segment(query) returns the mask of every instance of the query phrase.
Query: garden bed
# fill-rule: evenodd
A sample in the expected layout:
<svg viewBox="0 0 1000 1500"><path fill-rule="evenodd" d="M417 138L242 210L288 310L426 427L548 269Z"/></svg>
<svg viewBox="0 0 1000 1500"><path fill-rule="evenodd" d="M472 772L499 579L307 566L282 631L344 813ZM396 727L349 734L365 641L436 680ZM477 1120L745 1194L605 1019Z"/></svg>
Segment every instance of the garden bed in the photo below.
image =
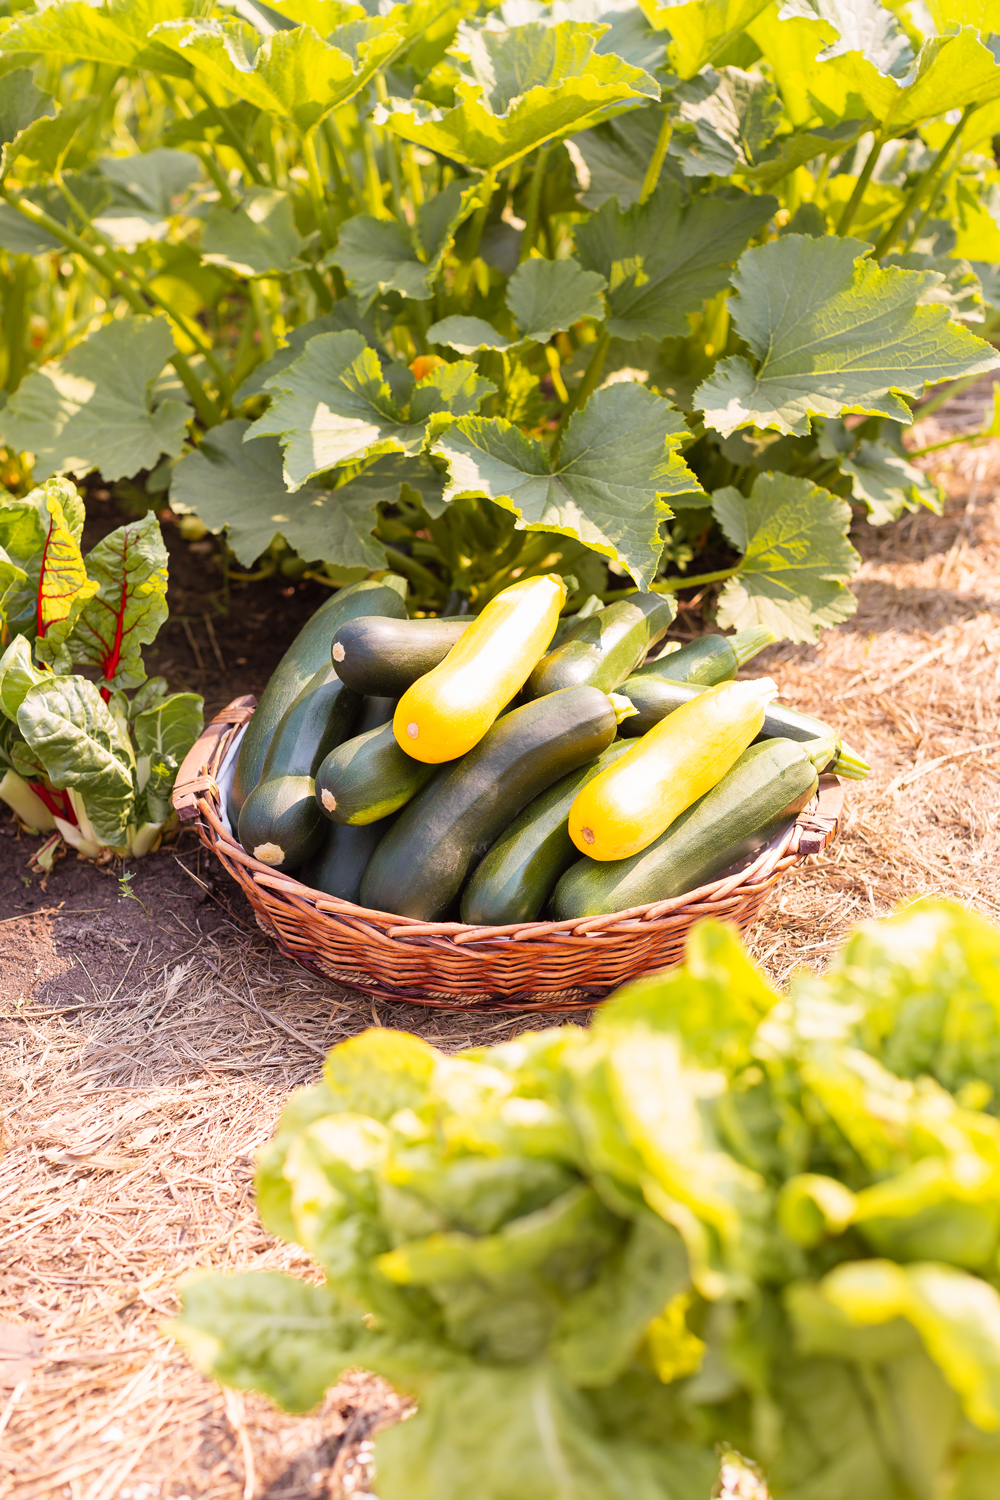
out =
<svg viewBox="0 0 1000 1500"><path fill-rule="evenodd" d="M31 1325L40 1339L0 1387L0 1496L14 1500L157 1500L160 1496L291 1497L364 1490L363 1444L375 1420L400 1413L397 1401L369 1378L344 1382L310 1418L285 1418L259 1398L226 1396L195 1373L163 1332L178 1278L196 1266L312 1268L306 1256L275 1244L258 1226L250 1186L253 1159L290 1089L314 1077L328 1045L373 1023L412 1029L445 1047L498 1040L546 1018L451 1015L362 1003L281 959L256 929L245 903L187 832L173 849L135 865L135 901L121 897L116 872L64 860L43 888L26 864L33 846L4 818L0 840L0 986L3 1053L13 1060L5 1081L0 1192L3 1250L0 1321ZM852 537L864 556L856 616L812 647L777 646L753 664L774 674L789 702L832 720L874 767L869 781L851 786L843 834L829 853L783 883L753 935L753 951L777 981L802 961L821 966L850 926L919 893L943 893L1000 918L1000 854L995 810L1000 779L1000 497L1000 443L940 454L934 471L949 495L946 516L920 513L882 531L858 522ZM287 634L311 607L313 585L256 584L232 622L210 615L221 666L199 606L220 580L209 551L192 552L170 526L173 613L148 668L206 696L209 713L240 692L260 690ZM923 444L976 421L985 398L981 387L917 430ZM697 600L678 617L682 633L701 630Z"/></svg>

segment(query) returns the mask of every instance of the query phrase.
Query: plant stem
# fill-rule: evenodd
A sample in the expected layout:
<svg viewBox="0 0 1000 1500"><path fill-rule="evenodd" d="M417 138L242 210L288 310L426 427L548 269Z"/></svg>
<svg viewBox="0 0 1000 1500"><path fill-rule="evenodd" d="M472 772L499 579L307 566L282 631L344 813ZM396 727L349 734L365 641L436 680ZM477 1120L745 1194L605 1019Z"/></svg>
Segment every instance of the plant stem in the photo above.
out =
<svg viewBox="0 0 1000 1500"><path fill-rule="evenodd" d="M519 260L522 264L530 257L537 235L539 205L545 166L551 147L547 144L539 148L529 187L525 224L522 234Z"/></svg>
<svg viewBox="0 0 1000 1500"><path fill-rule="evenodd" d="M958 444L972 442L990 437L992 435L986 430L980 430L961 434L913 450L908 450L905 455L907 459L917 458Z"/></svg>
<svg viewBox="0 0 1000 1500"><path fill-rule="evenodd" d="M463 250L463 262L455 278L453 289L454 297L463 298L471 281L473 268L490 208L496 183L495 172L492 170L485 174L481 188L482 198L480 206L473 215L467 242Z"/></svg>
<svg viewBox="0 0 1000 1500"><path fill-rule="evenodd" d="M699 575L687 576L681 575L674 577L661 579L651 585L651 591L667 593L673 593L691 587L697 587L728 579L736 575L740 570L741 563L733 567Z"/></svg>
<svg viewBox="0 0 1000 1500"><path fill-rule="evenodd" d="M655 147L646 169L639 200L640 204L645 203L655 191L672 136L673 123L668 111L664 110L663 118Z"/></svg>
<svg viewBox="0 0 1000 1500"><path fill-rule="evenodd" d="M395 215L400 222L405 224L406 220L403 208L402 189L396 139L390 131L384 131L383 136L383 145L386 155ZM376 95L380 103L386 104L388 100L388 93L385 81L384 73L380 71L376 74L375 81Z"/></svg>
<svg viewBox="0 0 1000 1500"><path fill-rule="evenodd" d="M265 181L248 149L222 108L211 96L206 87L195 80L194 88L223 132L227 142L240 158L252 181L259 186L266 186Z"/></svg>
<svg viewBox="0 0 1000 1500"><path fill-rule="evenodd" d="M350 156L340 136L334 114L330 113L323 122L324 137L331 152L331 158L336 161L349 186L356 205L360 209L364 203L364 187L355 170Z"/></svg>
<svg viewBox="0 0 1000 1500"><path fill-rule="evenodd" d="M368 202L369 212L378 219L386 219L390 216L385 206L383 189L376 156L376 140L373 126L366 122L362 127L362 138L366 172L365 196Z"/></svg>
<svg viewBox="0 0 1000 1500"><path fill-rule="evenodd" d="M8 291L4 299L4 339L7 349L8 362L5 384L5 388L8 393L14 392L19 384L23 374L25 363L25 346L28 330L28 284L31 271L31 258L25 254L14 257L15 268Z"/></svg>
<svg viewBox="0 0 1000 1500"><path fill-rule="evenodd" d="M76 234L10 188L0 188L0 197L36 226L42 228L72 251L79 255L115 288L138 314L148 316L150 310L142 296L114 264L109 263ZM206 426L210 427L218 424L222 419L221 413L198 379L186 357L176 350L170 361L189 394L197 412Z"/></svg>
<svg viewBox="0 0 1000 1500"><path fill-rule="evenodd" d="M583 378L565 407L559 421L550 453L553 469L556 464L567 425L573 413L584 406L599 382L610 343L610 334L605 330L596 341Z"/></svg>
<svg viewBox="0 0 1000 1500"><path fill-rule="evenodd" d="M315 129L303 133L301 140L301 145L303 160L307 171L309 192L324 251L332 249L335 238L330 225L327 205L315 147Z"/></svg>
<svg viewBox="0 0 1000 1500"><path fill-rule="evenodd" d="M270 316L260 281L253 277L249 282L249 292L255 320L260 334L262 352L265 360L271 358L276 351L276 343Z"/></svg>
<svg viewBox="0 0 1000 1500"><path fill-rule="evenodd" d="M919 405L914 414L917 421L921 421L936 412L949 401L969 388L983 377L979 374L972 374L950 383L945 384L930 398Z"/></svg>
<svg viewBox="0 0 1000 1500"><path fill-rule="evenodd" d="M869 183L885 141L881 134L877 133L870 151L850 197L844 209L837 227L837 234L843 237L847 234Z"/></svg>
<svg viewBox="0 0 1000 1500"><path fill-rule="evenodd" d="M877 260L889 250L894 243L900 230L916 205L922 198L927 188L937 177L939 171L952 147L960 135L976 105L968 105L963 111L961 117L928 167L920 176L909 193L891 225L880 237L871 253L872 258Z"/></svg>
<svg viewBox="0 0 1000 1500"><path fill-rule="evenodd" d="M445 585L431 572L416 560L388 545L383 544L387 561L394 570L406 577L411 584L422 589L433 597L445 597L447 593Z"/></svg>

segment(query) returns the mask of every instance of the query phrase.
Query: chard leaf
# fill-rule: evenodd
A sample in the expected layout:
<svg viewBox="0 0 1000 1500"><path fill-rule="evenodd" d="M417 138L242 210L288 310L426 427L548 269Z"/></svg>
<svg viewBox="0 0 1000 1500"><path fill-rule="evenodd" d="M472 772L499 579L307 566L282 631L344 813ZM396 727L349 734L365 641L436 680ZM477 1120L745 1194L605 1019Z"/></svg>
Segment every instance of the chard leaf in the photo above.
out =
<svg viewBox="0 0 1000 1500"><path fill-rule="evenodd" d="M391 386L378 356L357 332L321 334L309 342L303 354L284 371L266 381L266 388L274 391L274 399L264 416L252 425L244 440L274 435L282 440L287 488L298 489L311 477L334 467L385 453L401 452L412 458L422 450L441 420L472 414L493 385L476 374L475 366L466 360L438 367L417 382L408 370L391 367Z"/></svg>
<svg viewBox="0 0 1000 1500"><path fill-rule="evenodd" d="M240 562L250 566L279 534L302 558L368 571L386 567L384 551L371 535L380 503L396 503L404 484L417 490L435 514L434 501L440 497L442 482L424 461L389 455L335 489L307 485L289 493L284 483L280 445L273 437L245 446L242 439L250 424L236 419L206 432L199 449L185 457L176 469L170 498L181 510L196 513L208 528L217 533L227 527L227 542Z"/></svg>
<svg viewBox="0 0 1000 1500"><path fill-rule="evenodd" d="M597 52L598 27L565 20L551 27L535 22L501 31L461 23L453 50L460 76L455 86L456 102L452 108L439 108L415 99L390 99L376 109L375 120L406 139L484 172L500 170L549 140L582 128L608 108L636 98L659 98L659 86L650 75L615 56Z"/></svg>
<svg viewBox="0 0 1000 1500"><path fill-rule="evenodd" d="M608 283L608 330L613 336L631 340L688 335L687 314L700 309L704 301L728 285L730 266L750 239L775 212L776 199L766 196L755 197L731 188L688 200L676 182L663 181L647 202L622 212L612 198L576 232L577 254L582 265L603 275Z"/></svg>
<svg viewBox="0 0 1000 1500"><path fill-rule="evenodd" d="M686 176L729 175L740 168L751 169L758 165L775 135L782 113L773 85L759 73L747 73L733 66L718 70L708 69L673 91L678 113L669 149L679 159Z"/></svg>
<svg viewBox="0 0 1000 1500"><path fill-rule="evenodd" d="M651 25L658 30L668 30L671 40L667 53L672 69L683 79L692 78L717 57L765 8L770 0L664 0L640 0L641 6Z"/></svg>
<svg viewBox="0 0 1000 1500"><path fill-rule="evenodd" d="M129 689L139 687L146 677L141 657L141 647L153 641L167 616L167 553L155 513L151 511L141 520L126 523L100 541L85 558L88 575L99 584L97 592L87 601L75 624L69 647L73 661L99 670L105 687Z"/></svg>
<svg viewBox="0 0 1000 1500"><path fill-rule="evenodd" d="M17 711L30 688L46 679L47 674L34 665L31 644L24 635L16 635L0 659L0 711L10 723L16 724Z"/></svg>
<svg viewBox="0 0 1000 1500"><path fill-rule="evenodd" d="M765 472L756 478L749 499L730 487L713 492L712 510L731 544L744 555L738 575L727 581L719 599L718 622L724 628L744 629L758 625L767 625L776 637L798 642L816 641L821 628L842 622L856 610L856 600L845 584L859 569L859 557L847 539L851 508L843 501L805 479Z"/></svg>
<svg viewBox="0 0 1000 1500"><path fill-rule="evenodd" d="M149 68L185 78L190 76L190 67L148 34L157 23L182 15L197 15L204 9L203 0L107 0L96 7L87 0L58 0L43 10L18 14L3 34L3 52L61 53L70 57L112 64L116 68Z"/></svg>
<svg viewBox="0 0 1000 1500"><path fill-rule="evenodd" d="M153 38L241 98L303 132L312 130L332 111L357 94L400 44L400 33L385 20L375 17L337 27L325 41L311 26L303 25L264 37L244 22L212 19L168 20L155 27Z"/></svg>
<svg viewBox="0 0 1000 1500"><path fill-rule="evenodd" d="M6 172L10 164L19 153L26 134L34 121L55 115L55 105L52 96L36 87L32 69L22 66L0 76L0 166L0 175Z"/></svg>
<svg viewBox="0 0 1000 1500"><path fill-rule="evenodd" d="M137 760L136 777L140 791L144 791L149 821L160 822L170 816L170 794L177 770L202 731L204 699L194 693L177 693L160 698L156 703L134 715L131 720ZM156 774L156 767L166 769L168 774Z"/></svg>
<svg viewBox="0 0 1000 1500"><path fill-rule="evenodd" d="M663 117L656 105L634 110L602 123L573 137L567 142L581 186L579 201L586 209L597 210L613 195L624 210L639 199L649 161L655 148ZM679 178L679 167L668 157L663 166L662 175Z"/></svg>
<svg viewBox="0 0 1000 1500"><path fill-rule="evenodd" d="M26 377L0 412L0 435L15 451L35 454L35 474L40 477L67 470L82 474L98 468L106 481L132 476L141 469L152 469L163 452L173 458L182 451L190 412L186 405L173 399L156 400L151 386L174 351L173 338L165 319L130 317L109 322L72 349L61 361L52 361Z"/></svg>
<svg viewBox="0 0 1000 1500"><path fill-rule="evenodd" d="M587 317L601 319L605 313L601 296L607 284L604 276L598 272L585 270L573 259L548 260L533 258L521 264L508 283L505 300L523 339L545 344L556 331L563 331Z"/></svg>
<svg viewBox="0 0 1000 1500"><path fill-rule="evenodd" d="M878 526L897 520L904 512L915 511L922 505L937 514L942 513L944 494L928 474L907 462L904 456L884 441L862 440L856 452L840 460L840 469L851 477L853 496L867 505L869 523Z"/></svg>
<svg viewBox="0 0 1000 1500"><path fill-rule="evenodd" d="M0 622L4 620L6 600L27 580L26 571L21 567L9 556L4 548L0 544Z"/></svg>
<svg viewBox="0 0 1000 1500"><path fill-rule="evenodd" d="M42 763L55 789L75 789L81 796L99 842L116 848L125 845L135 802L132 751L118 723L91 682L80 675L51 677L28 690L17 712L17 723L28 745Z"/></svg>
<svg viewBox="0 0 1000 1500"><path fill-rule="evenodd" d="M695 393L694 404L704 410L706 423L726 435L747 424L802 435L809 433L809 416L859 411L887 416L906 425L912 420L909 407L898 393L919 396L927 384L985 371L1000 365L1000 359L989 346L949 320L946 307L924 305L927 293L935 286L934 273L881 269L863 257L868 247L858 240L788 235L743 253L733 280L732 314L738 329L759 361L756 373L747 359L737 355L722 360Z"/></svg>
<svg viewBox="0 0 1000 1500"><path fill-rule="evenodd" d="M83 521L83 507L75 487L66 480L50 480L19 501L9 498L0 503L0 542L22 577L9 583L5 604L12 627L35 637L38 658L63 671L70 665L65 643L84 604L99 586L88 579L79 544Z"/></svg>
<svg viewBox="0 0 1000 1500"><path fill-rule="evenodd" d="M682 417L661 399L635 383L618 383L598 392L570 420L556 469L542 445L503 419L462 419L438 439L434 449L448 460L451 476L445 499L481 494L515 513L522 527L576 537L589 548L621 562L642 589L650 587L663 545L658 523L673 514L664 499L698 490L699 485L676 451L687 430Z"/></svg>
<svg viewBox="0 0 1000 1500"><path fill-rule="evenodd" d="M262 188L251 188L241 203L232 211L219 204L209 212L202 239L201 257L206 263L224 266L240 275L249 277L288 273L296 268L303 241L296 228L291 203L286 192Z"/></svg>
<svg viewBox="0 0 1000 1500"><path fill-rule="evenodd" d="M347 220L341 227L338 246L323 261L324 266L339 265L363 315L377 295L392 291L417 300L428 300L433 294L433 284L452 245L456 229L469 212L479 195L478 183L470 189L455 181L419 208L415 227L411 230L397 221L380 220L365 214Z"/></svg>

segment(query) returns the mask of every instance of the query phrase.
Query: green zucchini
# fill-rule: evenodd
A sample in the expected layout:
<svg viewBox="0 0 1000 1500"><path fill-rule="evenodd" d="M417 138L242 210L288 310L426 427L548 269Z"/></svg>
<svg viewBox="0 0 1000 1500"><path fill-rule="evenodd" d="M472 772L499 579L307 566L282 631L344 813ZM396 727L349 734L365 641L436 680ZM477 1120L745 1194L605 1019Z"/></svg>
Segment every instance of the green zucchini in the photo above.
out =
<svg viewBox="0 0 1000 1500"><path fill-rule="evenodd" d="M392 721L397 700L385 697L365 697L362 701L360 713L354 728L355 737Z"/></svg>
<svg viewBox="0 0 1000 1500"><path fill-rule="evenodd" d="M370 695L398 698L419 678L440 664L477 616L469 615L461 618L393 619L375 616L349 621L339 628L333 638L331 648L332 659L341 678L355 690Z"/></svg>
<svg viewBox="0 0 1000 1500"><path fill-rule="evenodd" d="M836 730L821 720L772 701L766 708L763 728L757 740L783 738L798 742L824 741L830 744L829 763L823 769L853 779L863 779L870 771L868 763L842 743ZM619 731L624 738L638 738L683 704L705 691L705 687L650 677L636 673L621 686L621 693L631 701L639 712L623 721Z"/></svg>
<svg viewBox="0 0 1000 1500"><path fill-rule="evenodd" d="M374 850L387 830L390 818L358 827L352 827L328 823L325 838L317 851L296 875L299 880L313 889L349 902L358 903L362 878Z"/></svg>
<svg viewBox="0 0 1000 1500"><path fill-rule="evenodd" d="M611 914L680 895L714 879L728 867L759 852L779 828L806 806L817 787L817 771L806 747L782 738L751 745L716 786L683 812L657 840L641 852L621 861L599 862L583 856L560 879L551 901L556 920Z"/></svg>
<svg viewBox="0 0 1000 1500"><path fill-rule="evenodd" d="M324 665L314 675L282 716L269 746L258 783L242 806L237 831L242 848L264 863L284 871L297 869L314 851L322 837L323 823L314 795L314 776L325 756L351 732L363 700L340 680L331 664Z"/></svg>
<svg viewBox="0 0 1000 1500"><path fill-rule="evenodd" d="M571 630L575 627L577 623L602 611L605 607L597 595L591 594L583 602L578 610L573 613L560 617L550 646L550 650L561 644Z"/></svg>
<svg viewBox="0 0 1000 1500"><path fill-rule="evenodd" d="M385 818L409 802L430 779L436 769L434 765L416 761L398 746L391 721L340 744L326 756L316 773L315 794L318 805L327 818L341 825L363 826Z"/></svg>
<svg viewBox="0 0 1000 1500"><path fill-rule="evenodd" d="M580 787L630 748L626 743L617 742L604 751L596 760L566 776L535 798L492 846L474 872L462 895L461 920L472 925L493 926L532 921L539 915L561 874L579 857L568 831L568 813Z"/></svg>
<svg viewBox="0 0 1000 1500"><path fill-rule="evenodd" d="M654 678L665 677L673 681L711 686L732 679L743 664L776 639L767 627L759 626L737 633L730 638L710 633L697 638L673 652L666 653L638 668L635 675Z"/></svg>
<svg viewBox="0 0 1000 1500"><path fill-rule="evenodd" d="M671 596L648 593L636 593L574 623L557 646L542 657L527 680L526 696L537 698L566 687L590 685L611 693L640 665L652 645L662 638L674 618L676 607Z"/></svg>
<svg viewBox="0 0 1000 1500"><path fill-rule="evenodd" d="M611 700L598 689L586 686L566 689L514 709L496 721L479 742L462 759L435 769L435 776L407 806L380 843L368 867L361 888L362 905L431 922L441 919L452 907L472 865L481 858L521 809L557 780L597 757L616 737L616 712Z"/></svg>
<svg viewBox="0 0 1000 1500"><path fill-rule="evenodd" d="M339 590L313 614L283 656L264 690L244 734L227 803L227 813L234 828L245 801L259 780L270 741L285 711L317 671L329 662L330 643L338 627L348 619L364 615L382 615L405 619L406 580L389 573L380 581L362 581Z"/></svg>

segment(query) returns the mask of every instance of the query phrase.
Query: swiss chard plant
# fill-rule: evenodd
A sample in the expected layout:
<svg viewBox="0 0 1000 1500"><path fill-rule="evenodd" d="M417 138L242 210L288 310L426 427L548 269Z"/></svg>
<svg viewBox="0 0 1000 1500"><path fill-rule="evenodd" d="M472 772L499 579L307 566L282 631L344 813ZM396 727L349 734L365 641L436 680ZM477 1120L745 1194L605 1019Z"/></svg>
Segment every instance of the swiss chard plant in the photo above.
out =
<svg viewBox="0 0 1000 1500"><path fill-rule="evenodd" d="M374 1491L389 1500L707 1500L727 1446L759 1463L775 1500L993 1500L1000 1454L1000 931L959 907L926 901L856 932L823 978L802 975L780 996L748 961L733 930L708 921L693 932L684 968L633 983L599 1011L590 1030L569 1025L450 1057L407 1033L374 1029L330 1051L321 1082L294 1095L257 1164L257 1200L266 1227L305 1248L326 1275L321 1284L277 1272L200 1275L188 1281L175 1333L203 1370L229 1385L263 1391L290 1410L309 1410L347 1367L374 1369L418 1401L417 1415L376 1437Z"/></svg>
<svg viewBox="0 0 1000 1500"><path fill-rule="evenodd" d="M156 847L173 817L170 795L179 765L201 731L203 700L193 693L169 693L165 678L147 678L140 649L152 641L166 617L167 555L155 514L122 525L84 556L79 548L85 518L83 500L67 479L50 479L22 498L0 493L0 641L6 648L0 655L0 797L30 826L58 833L82 854L97 858L105 849L138 857Z"/></svg>
<svg viewBox="0 0 1000 1500"><path fill-rule="evenodd" d="M0 248L7 483L19 493L51 475L99 472L222 531L238 562L338 584L390 567L407 575L418 612L477 608L511 578L554 569L575 581L574 594L708 587L722 627L765 623L780 637L807 641L852 611L851 506L878 526L942 498L903 441L917 401L940 382L970 382L999 363L988 337L1000 320L1000 175L992 152L1000 126L1000 67L992 7L951 0L888 7L877 0L501 0L365 0L6 2L0 26Z"/></svg>

